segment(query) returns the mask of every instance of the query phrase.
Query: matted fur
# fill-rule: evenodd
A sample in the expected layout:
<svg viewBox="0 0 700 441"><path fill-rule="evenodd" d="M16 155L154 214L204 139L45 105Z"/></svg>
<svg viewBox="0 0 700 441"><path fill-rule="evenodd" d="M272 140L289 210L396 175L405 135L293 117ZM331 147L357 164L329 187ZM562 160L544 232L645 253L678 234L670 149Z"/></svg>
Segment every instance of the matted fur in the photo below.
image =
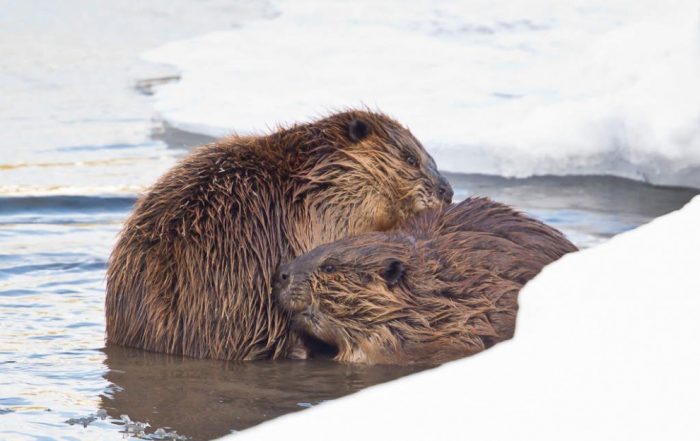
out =
<svg viewBox="0 0 700 441"><path fill-rule="evenodd" d="M167 353L222 359L288 358L296 346L289 333L287 316L274 308L270 298L271 281L278 264L323 243L370 231L384 230L417 212L450 200L451 189L419 142L397 122L380 113L348 110L308 124L300 124L260 137L230 137L196 149L160 179L137 204L125 224L108 264L106 298L107 342Z"/></svg>
<svg viewBox="0 0 700 441"><path fill-rule="evenodd" d="M522 286L536 275L544 266L576 248L558 231L508 207L485 198L473 198L444 209L431 210L407 221L391 232L366 234L323 245L281 267L275 287L275 295L281 307L289 313L295 327L304 334L329 344L337 350L336 360L348 362L405 364L410 363L439 363L478 352L513 335L517 310L517 295Z"/></svg>

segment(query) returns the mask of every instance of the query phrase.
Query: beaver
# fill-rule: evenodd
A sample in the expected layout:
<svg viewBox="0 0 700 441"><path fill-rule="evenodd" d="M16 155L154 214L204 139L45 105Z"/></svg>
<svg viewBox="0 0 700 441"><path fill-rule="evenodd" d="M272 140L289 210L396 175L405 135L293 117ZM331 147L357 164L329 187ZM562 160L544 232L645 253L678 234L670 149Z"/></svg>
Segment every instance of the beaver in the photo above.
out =
<svg viewBox="0 0 700 441"><path fill-rule="evenodd" d="M350 109L306 124L297 124L263 136L233 136L199 147L170 170L139 200L123 228L109 260L106 281L106 338L109 343L192 357L237 360L304 357L305 350L289 329L287 316L274 307L270 295L272 278L278 265L321 244L356 234L385 230L420 211L450 203L453 192L447 180L437 170L435 162L408 129L382 113Z"/></svg>
<svg viewBox="0 0 700 441"><path fill-rule="evenodd" d="M406 221L392 231L369 233L322 245L279 268L273 291L279 307L289 314L294 327L306 338L331 351L337 361L374 364L440 363L473 354L512 337L515 327L518 291L547 264L576 249L560 232L509 207L484 198L471 198L447 208L431 210Z"/></svg>

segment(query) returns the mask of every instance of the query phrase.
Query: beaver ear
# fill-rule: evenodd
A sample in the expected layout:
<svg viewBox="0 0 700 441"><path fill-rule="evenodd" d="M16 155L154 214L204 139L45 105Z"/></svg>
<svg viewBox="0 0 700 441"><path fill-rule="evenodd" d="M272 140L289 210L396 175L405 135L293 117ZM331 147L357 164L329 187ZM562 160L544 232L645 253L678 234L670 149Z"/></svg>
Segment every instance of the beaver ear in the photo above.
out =
<svg viewBox="0 0 700 441"><path fill-rule="evenodd" d="M384 267L381 273L381 277L384 279L388 286L393 286L399 283L403 277L406 271L404 264L400 260L396 259L389 259L384 263Z"/></svg>
<svg viewBox="0 0 700 441"><path fill-rule="evenodd" d="M370 135L371 129L369 124L362 120L358 119L353 119L350 123L348 127L348 135L351 141L357 142L365 138Z"/></svg>

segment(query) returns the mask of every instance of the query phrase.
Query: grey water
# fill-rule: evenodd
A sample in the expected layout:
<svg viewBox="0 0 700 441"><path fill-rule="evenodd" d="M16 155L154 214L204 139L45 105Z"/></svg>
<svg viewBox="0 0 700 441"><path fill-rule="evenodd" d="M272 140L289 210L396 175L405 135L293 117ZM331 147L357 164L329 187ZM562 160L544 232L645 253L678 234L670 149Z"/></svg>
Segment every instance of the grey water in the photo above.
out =
<svg viewBox="0 0 700 441"><path fill-rule="evenodd" d="M141 436L146 439L160 427L194 439L210 439L288 413L417 371L413 368L351 366L325 361L297 361L238 363L188 359L118 347L105 347L103 309L105 264L120 226L135 200L135 196L115 195L67 196L0 196L0 382L0 439L120 439L127 435L121 415L128 415L131 420L151 424ZM688 189L655 187L631 181L607 177L505 179L500 177L450 174L458 196L485 195L513 204L561 229L582 247L590 246L681 206L698 192ZM98 418L87 425L67 423L96 413L103 408L106 418Z"/></svg>
<svg viewBox="0 0 700 441"><path fill-rule="evenodd" d="M178 72L138 60L139 52L166 42L275 16L275 8L266 2L188 1L180 0L97 2L86 0L38 2L0 0L0 168L0 440L116 439L175 439L174 433L195 440L210 439L418 371L416 367L351 366L323 360L237 363L176 357L104 345L104 273L111 247L138 194L194 146L209 140L206 136L175 130L153 113L148 97L156 83L177 80ZM493 176L448 174L459 200L471 195L484 195L512 205L561 229L582 248L593 246L685 204L698 190L657 187L614 177L546 177L511 179Z"/></svg>

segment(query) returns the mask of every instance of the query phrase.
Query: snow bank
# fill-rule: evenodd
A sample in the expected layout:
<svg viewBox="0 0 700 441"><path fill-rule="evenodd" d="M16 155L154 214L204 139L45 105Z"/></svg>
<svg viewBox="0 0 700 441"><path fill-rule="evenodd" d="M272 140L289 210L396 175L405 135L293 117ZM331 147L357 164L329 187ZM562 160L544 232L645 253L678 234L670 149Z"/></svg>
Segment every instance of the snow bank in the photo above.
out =
<svg viewBox="0 0 700 441"><path fill-rule="evenodd" d="M511 440L617 440L700 439L700 378L697 371L700 364L700 319L700 278L697 271L700 260L700 196L681 210L660 218L632 232L621 234L603 245L568 256L548 267L521 292L521 309L516 338L476 356L445 365L440 368L369 389L253 428L230 439L285 439L296 434L307 441L318 440L398 439L407 440L446 439Z"/></svg>
<svg viewBox="0 0 700 441"><path fill-rule="evenodd" d="M180 129L219 135L232 131L244 133L263 130L275 124L312 118L329 110L362 104L388 112L408 125L435 156L442 169L523 177L535 174L613 174L657 183L700 187L700 22L696 0L619 0L614 2L597 0L511 2L507 0L378 2L354 0L343 2L276 2L279 13L273 19L252 21L239 28L166 45L145 54L147 60L174 65L182 72L182 81L156 89L155 106L166 120Z"/></svg>

